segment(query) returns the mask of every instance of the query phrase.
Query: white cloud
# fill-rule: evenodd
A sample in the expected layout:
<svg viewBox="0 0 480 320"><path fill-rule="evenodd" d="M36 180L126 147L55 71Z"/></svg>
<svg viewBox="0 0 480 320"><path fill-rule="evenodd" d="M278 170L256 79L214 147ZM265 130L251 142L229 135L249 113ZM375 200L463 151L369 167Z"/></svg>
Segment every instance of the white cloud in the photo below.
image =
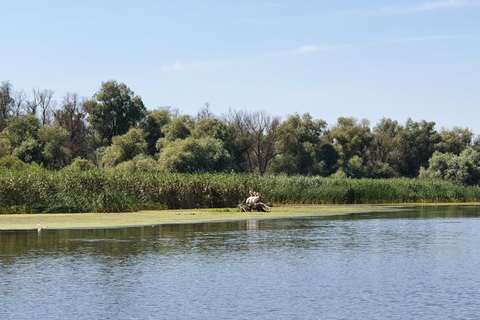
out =
<svg viewBox="0 0 480 320"><path fill-rule="evenodd" d="M166 73L175 72L180 72L184 70L186 68L184 64L178 61L176 63L164 65L161 69L161 71Z"/></svg>
<svg viewBox="0 0 480 320"><path fill-rule="evenodd" d="M443 0L445 1L441 1L429 2L421 4L412 8L412 11L418 12L423 11L427 11L443 9L458 8L467 7L471 5L471 1L463 0Z"/></svg>
<svg viewBox="0 0 480 320"><path fill-rule="evenodd" d="M328 45L322 45L310 44L291 49L269 52L253 56L235 59L225 60L219 60L199 61L188 63L177 61L174 63L164 65L160 71L163 73L177 74L191 72L209 72L248 62L256 61L260 61L274 57L281 57L296 56L321 52L341 50L346 50L372 47L382 45L397 45L416 42L437 41L464 38L469 36L453 35L438 35L436 36L423 36L403 38L364 43L350 44Z"/></svg>
<svg viewBox="0 0 480 320"><path fill-rule="evenodd" d="M440 10L453 9L472 7L480 5L479 0L442 0L440 1L434 1L421 3L417 5L411 6L392 6L382 7L374 9L353 9L345 10L338 13L344 15L356 16L361 15L395 14L405 14L423 12Z"/></svg>
<svg viewBox="0 0 480 320"><path fill-rule="evenodd" d="M303 54L316 52L323 51L331 50L337 48L334 46L329 46L311 45L307 45L291 50L291 52L298 54Z"/></svg>
<svg viewBox="0 0 480 320"><path fill-rule="evenodd" d="M438 40L442 40L457 39L462 37L464 36L422 36L418 37L414 37L398 39L394 39L380 42L379 44L399 44L417 42L434 41Z"/></svg>
<svg viewBox="0 0 480 320"><path fill-rule="evenodd" d="M179 73L191 71L202 71L206 72L211 71L217 69L223 68L232 64L234 61L222 60L217 60L215 61L201 61L189 63L185 63L178 61L174 63L162 66L161 71L163 73Z"/></svg>

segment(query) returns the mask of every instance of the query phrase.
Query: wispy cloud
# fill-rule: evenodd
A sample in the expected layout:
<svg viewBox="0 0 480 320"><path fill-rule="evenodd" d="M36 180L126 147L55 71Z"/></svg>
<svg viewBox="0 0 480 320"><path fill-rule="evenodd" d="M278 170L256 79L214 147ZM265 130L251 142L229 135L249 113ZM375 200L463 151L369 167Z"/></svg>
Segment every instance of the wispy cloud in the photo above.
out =
<svg viewBox="0 0 480 320"><path fill-rule="evenodd" d="M318 52L321 52L334 50L345 46L341 45L315 45L309 44L311 45L307 45L296 48L292 50L288 50L284 51L284 53L303 54Z"/></svg>
<svg viewBox="0 0 480 320"><path fill-rule="evenodd" d="M177 61L174 63L163 65L160 72L164 73L179 73L193 71L211 71L216 69L220 69L232 64L234 60L213 60L211 61L200 61L188 63Z"/></svg>
<svg viewBox="0 0 480 320"><path fill-rule="evenodd" d="M172 74L177 73L200 72L208 72L233 66L248 62L257 61L262 61L262 59L270 59L273 57L292 57L323 52L334 51L340 51L391 45L399 45L418 42L425 42L449 40L469 37L460 35L435 35L431 36L422 36L402 38L363 43L342 44L334 45L326 45L310 44L295 48L270 52L253 56L235 59L225 60L219 60L201 61L186 63L178 61L174 63L164 65L161 69L161 73L168 73Z"/></svg>
<svg viewBox="0 0 480 320"><path fill-rule="evenodd" d="M450 35L446 36L429 36L411 37L407 38L395 39L378 42L378 44L383 45L391 45L408 43L417 42L436 41L441 40L447 40L454 39L463 38L466 36L453 35Z"/></svg>
<svg viewBox="0 0 480 320"><path fill-rule="evenodd" d="M431 11L454 9L464 8L478 6L480 5L480 0L442 0L440 1L435 1L419 3L419 4L411 6L390 6L382 7L371 9L355 9L345 10L338 13L344 15L371 15L394 14L404 14L417 13Z"/></svg>
<svg viewBox="0 0 480 320"><path fill-rule="evenodd" d="M437 1L424 3L419 5L412 8L412 11L420 12L423 11L428 11L444 9L460 8L467 7L471 5L472 5L472 1L462 0L446 0L442 1Z"/></svg>

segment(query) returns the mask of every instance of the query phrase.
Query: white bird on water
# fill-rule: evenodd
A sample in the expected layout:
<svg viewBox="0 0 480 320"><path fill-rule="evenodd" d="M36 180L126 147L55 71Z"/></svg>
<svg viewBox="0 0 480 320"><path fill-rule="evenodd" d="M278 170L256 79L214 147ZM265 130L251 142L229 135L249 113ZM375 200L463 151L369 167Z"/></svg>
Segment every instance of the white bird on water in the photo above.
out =
<svg viewBox="0 0 480 320"><path fill-rule="evenodd" d="M40 231L42 228L40 222L37 222L38 231Z"/></svg>

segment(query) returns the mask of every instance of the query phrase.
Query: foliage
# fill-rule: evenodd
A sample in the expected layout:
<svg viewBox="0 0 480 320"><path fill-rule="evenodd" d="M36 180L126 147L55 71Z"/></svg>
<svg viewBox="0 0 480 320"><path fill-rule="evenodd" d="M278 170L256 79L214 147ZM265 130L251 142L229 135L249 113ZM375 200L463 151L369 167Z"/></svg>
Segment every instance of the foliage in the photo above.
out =
<svg viewBox="0 0 480 320"><path fill-rule="evenodd" d="M322 151L322 147L328 142L321 138L326 128L326 122L322 120L314 120L310 114L306 113L301 116L297 114L291 116L281 124L281 135L277 142L276 148L281 154L274 159L271 166L274 173L303 174L310 175L325 174L325 171L332 168L326 168L326 162L322 161L324 153Z"/></svg>
<svg viewBox="0 0 480 320"><path fill-rule="evenodd" d="M428 161L435 151L435 145L441 141L441 137L434 128L436 122L428 122L424 120L420 122L415 122L409 118L406 123L404 131L401 137L401 153L403 158L399 169L401 176L412 177L417 177L421 167L427 167Z"/></svg>
<svg viewBox="0 0 480 320"><path fill-rule="evenodd" d="M71 170L86 171L94 169L95 167L93 163L86 159L80 158L75 158L71 164L67 167L65 169Z"/></svg>
<svg viewBox="0 0 480 320"><path fill-rule="evenodd" d="M140 129L136 129L132 128L125 134L121 136L117 136L113 137L113 141L112 145L106 148L103 154L102 159L102 165L112 167L119 164L119 163L133 159L136 155L147 153L147 143L144 138L144 132Z"/></svg>
<svg viewBox="0 0 480 320"><path fill-rule="evenodd" d="M0 159L0 167L6 168L9 169L20 170L25 169L29 166L15 156L8 155L1 158Z"/></svg>
<svg viewBox="0 0 480 320"><path fill-rule="evenodd" d="M438 202L460 202L480 200L480 188L463 186L449 181L430 179L421 180L415 179L337 179L333 178L277 175L253 175L229 173L207 174L171 174L134 171L132 172L114 169L97 169L75 170L71 168L58 171L50 171L34 165L25 170L17 170L0 167L0 211L6 213L59 212L106 212L133 211L145 208L211 208L234 207L248 197L248 190L259 190L263 196L263 202L277 204L326 204L371 203Z"/></svg>
<svg viewBox="0 0 480 320"><path fill-rule="evenodd" d="M42 158L44 163L47 168L54 169L59 169L65 166L67 162L67 158L69 154L69 150L65 146L68 139L69 135L68 131L64 129L59 126L43 126L39 128L38 135L38 140L41 146L42 150Z"/></svg>
<svg viewBox="0 0 480 320"><path fill-rule="evenodd" d="M25 162L34 162L41 163L41 146L38 140L38 133L40 126L39 120L34 115L28 115L24 116L10 118L7 122L7 127L2 131L0 140L4 140L4 143L8 145L10 150L10 154L15 156Z"/></svg>
<svg viewBox="0 0 480 320"><path fill-rule="evenodd" d="M424 179L433 178L449 180L466 185L480 185L480 152L475 150L472 148L468 148L461 152L459 156L452 153L443 153L436 151L430 159L429 162L429 167L426 169L422 168L419 176Z"/></svg>
<svg viewBox="0 0 480 320"><path fill-rule="evenodd" d="M363 119L359 122L356 118L349 118L341 117L337 119L337 124L332 129L330 133L330 138L334 140L338 152L340 157L340 166L345 167L349 167L349 160L356 156L362 159L365 154L365 151L373 138L373 136L369 127L369 122L367 119Z"/></svg>
<svg viewBox="0 0 480 320"><path fill-rule="evenodd" d="M12 86L9 81L5 81L0 84L0 131L4 129L6 126L7 119L12 115L14 100L12 96Z"/></svg>
<svg viewBox="0 0 480 320"><path fill-rule="evenodd" d="M86 104L85 106L89 114L88 120L94 130L98 133L102 145L110 145L114 136L122 135L128 132L129 129L139 123L145 116L146 109L140 97L135 95L134 92L123 83L118 83L114 79L106 82L103 82L99 90L93 97L92 101Z"/></svg>
<svg viewBox="0 0 480 320"><path fill-rule="evenodd" d="M193 126L193 120L188 116L181 116L173 119L167 124L163 125L162 132L168 141L174 141L178 139L185 139L191 135L191 129Z"/></svg>
<svg viewBox="0 0 480 320"><path fill-rule="evenodd" d="M171 120L173 116L171 110L167 108L162 108L164 109L159 109L147 111L145 120L140 124L140 128L144 131L147 144L148 153L152 156L156 154L157 150L156 145L157 141L165 136L162 130L164 126L168 124Z"/></svg>
<svg viewBox="0 0 480 320"><path fill-rule="evenodd" d="M436 150L443 153L453 153L459 155L460 153L471 145L473 134L470 130L458 127L454 127L453 130L442 130L440 133L441 141L436 144L435 147Z"/></svg>
<svg viewBox="0 0 480 320"><path fill-rule="evenodd" d="M220 140L210 137L197 139L190 137L183 140L177 140L170 142L162 149L159 161L159 166L161 171L168 172L192 173L197 172L220 172L230 169L231 158L227 151L224 149L223 144Z"/></svg>
<svg viewBox="0 0 480 320"><path fill-rule="evenodd" d="M87 157L87 138L86 113L85 106L86 102L85 99L79 97L78 94L72 93L67 93L64 98L60 109L54 112L54 123L68 131L68 138L65 144L69 151L70 160L79 157Z"/></svg>
<svg viewBox="0 0 480 320"><path fill-rule="evenodd" d="M165 107L147 111L140 97L123 83L112 80L103 83L90 101L74 93L67 93L58 105L53 98L53 89L41 90L34 88L28 97L23 91L13 91L9 80L0 84L0 158L12 156L27 164L36 164L54 170L68 169L78 170L68 165L76 158L88 159L94 166L107 167L117 172L174 173L179 172L198 173L231 171L253 174L278 174L348 178L386 178L406 177L413 178L418 176L445 179L469 185L478 185L476 156L470 149L480 151L480 137L473 138L473 133L468 129L455 127L451 130L436 131L435 122L407 120L404 126L391 119L383 119L371 130L369 120L341 117L329 128L324 120L314 118L308 113L291 115L284 120L261 111L230 110L225 116L217 117L211 111L207 102L195 117L180 114L176 109ZM13 158L7 158L4 163L11 163Z"/></svg>
<svg viewBox="0 0 480 320"><path fill-rule="evenodd" d="M153 157L142 154L135 156L132 160L122 162L115 167L115 170L121 172L121 171L128 172L136 172L134 171L143 172L159 172L159 167L157 161Z"/></svg>

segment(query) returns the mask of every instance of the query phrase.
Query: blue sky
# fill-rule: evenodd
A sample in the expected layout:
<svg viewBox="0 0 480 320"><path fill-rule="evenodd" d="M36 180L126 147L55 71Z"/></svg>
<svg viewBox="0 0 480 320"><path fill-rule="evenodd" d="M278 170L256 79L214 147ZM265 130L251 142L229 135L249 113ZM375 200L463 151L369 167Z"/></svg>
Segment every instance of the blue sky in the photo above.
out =
<svg viewBox="0 0 480 320"><path fill-rule="evenodd" d="M55 90L55 100L60 100L66 92L76 92L89 98L99 89L101 82L113 79L126 84L141 97L149 110L163 105L178 108L182 113L194 115L207 101L215 115L225 114L229 109L260 110L284 118L291 114L309 112L314 118L326 120L332 126L340 116L370 119L372 127L383 117L395 119L404 125L406 119L435 121L437 130L459 126L480 134L480 0L398 1L359 0L313 1L236 0L116 1L54 1L0 0L2 27L0 31L0 81L10 80L15 89L22 89L29 93L34 88Z"/></svg>

